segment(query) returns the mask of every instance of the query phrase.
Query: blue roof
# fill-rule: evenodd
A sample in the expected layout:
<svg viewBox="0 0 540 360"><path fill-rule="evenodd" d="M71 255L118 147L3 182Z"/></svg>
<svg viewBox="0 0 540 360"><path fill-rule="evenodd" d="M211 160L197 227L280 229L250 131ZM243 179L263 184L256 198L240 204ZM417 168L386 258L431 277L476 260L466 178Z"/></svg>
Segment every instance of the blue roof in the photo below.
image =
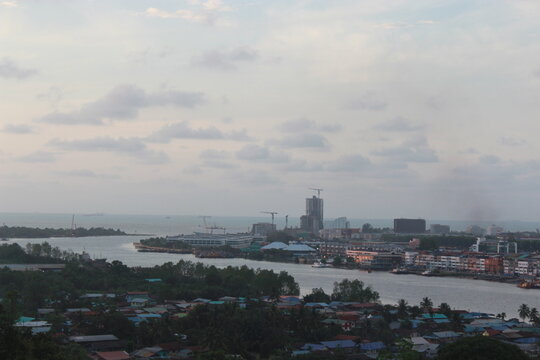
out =
<svg viewBox="0 0 540 360"><path fill-rule="evenodd" d="M314 302L310 302L303 305L306 307L328 307L329 305L325 303L318 303Z"/></svg>
<svg viewBox="0 0 540 360"><path fill-rule="evenodd" d="M144 319L145 318L161 318L161 315L157 314L138 314L137 316L140 318Z"/></svg>
<svg viewBox="0 0 540 360"><path fill-rule="evenodd" d="M308 344L303 345L301 349L303 350L316 351L323 351L328 349L323 345L319 344L306 343Z"/></svg>
<svg viewBox="0 0 540 360"><path fill-rule="evenodd" d="M450 323L450 320L449 320L445 318L446 319L437 319L433 320L435 323L440 324L446 323Z"/></svg>
<svg viewBox="0 0 540 360"><path fill-rule="evenodd" d="M144 279L147 281L152 283L156 282L160 282L163 280L159 278L147 278L149 279Z"/></svg>
<svg viewBox="0 0 540 360"><path fill-rule="evenodd" d="M540 338L532 337L528 337L530 338L525 338L517 339L513 342L519 343L526 344L531 344L535 343L540 342Z"/></svg>
<svg viewBox="0 0 540 360"><path fill-rule="evenodd" d="M360 344L360 346L361 350L368 351L375 351L384 349L385 347L384 343L379 341L380 342L376 342L364 343Z"/></svg>
<svg viewBox="0 0 540 360"><path fill-rule="evenodd" d="M355 341L349 340L338 340L334 341L324 341L320 343L331 349L340 348L348 348L355 347L356 345Z"/></svg>
<svg viewBox="0 0 540 360"><path fill-rule="evenodd" d="M433 314L425 313L421 315L422 318L427 319L448 319L446 318L448 317L443 314L435 313Z"/></svg>
<svg viewBox="0 0 540 360"><path fill-rule="evenodd" d="M465 325L464 330L466 333L481 332L485 331L485 328L480 326Z"/></svg>

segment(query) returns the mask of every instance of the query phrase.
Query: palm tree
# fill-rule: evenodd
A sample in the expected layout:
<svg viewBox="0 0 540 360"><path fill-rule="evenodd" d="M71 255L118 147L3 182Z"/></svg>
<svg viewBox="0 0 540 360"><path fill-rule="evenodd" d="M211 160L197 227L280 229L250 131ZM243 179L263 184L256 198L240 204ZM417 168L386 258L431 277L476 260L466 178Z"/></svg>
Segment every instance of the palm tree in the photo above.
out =
<svg viewBox="0 0 540 360"><path fill-rule="evenodd" d="M420 305L421 308L425 311L430 311L433 306L433 304L432 300L428 297L424 297L421 302Z"/></svg>
<svg viewBox="0 0 540 360"><path fill-rule="evenodd" d="M506 313L504 312L497 314L496 317L502 319L500 320L505 320L506 316Z"/></svg>
<svg viewBox="0 0 540 360"><path fill-rule="evenodd" d="M529 314L529 318L532 323L536 324L540 322L539 311L534 307L530 309Z"/></svg>
<svg viewBox="0 0 540 360"><path fill-rule="evenodd" d="M529 305L523 304L519 307L518 312L519 316L524 322L525 320L525 319L529 317L530 313L530 310L528 306Z"/></svg>
<svg viewBox="0 0 540 360"><path fill-rule="evenodd" d="M398 302L398 315L401 317L405 317L407 314L407 301L404 299L400 299Z"/></svg>

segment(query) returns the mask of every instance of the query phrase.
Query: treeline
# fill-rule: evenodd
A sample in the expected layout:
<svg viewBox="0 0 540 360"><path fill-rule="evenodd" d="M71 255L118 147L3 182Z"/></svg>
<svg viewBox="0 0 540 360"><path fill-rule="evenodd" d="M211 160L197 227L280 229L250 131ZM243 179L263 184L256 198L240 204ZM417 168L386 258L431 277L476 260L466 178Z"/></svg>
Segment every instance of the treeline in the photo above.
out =
<svg viewBox="0 0 540 360"><path fill-rule="evenodd" d="M40 272L18 272L0 269L0 298L11 290L21 294L21 310L32 311L51 302L60 308L68 302L73 301L86 292L109 292L120 294L130 291L150 291L158 302L170 299L192 299L200 297L213 299L224 296L251 297L270 296L276 298L281 295L299 295L299 287L294 278L285 272L275 273L271 270L251 269L246 266L221 269L214 267L182 260L175 264L170 262L150 268L131 268L116 260L104 266L82 261L75 255L65 259L66 265L65 269L58 273ZM27 262L59 262L62 258L43 257L26 253L18 244L0 245L0 251L4 263ZM28 249L37 253L44 245L33 244ZM144 279L159 278L162 282L150 283Z"/></svg>
<svg viewBox="0 0 540 360"><path fill-rule="evenodd" d="M108 236L127 235L126 233L118 229L106 228L100 227L84 228L80 227L75 229L68 229L60 228L56 229L52 228L38 228L15 226L12 227L4 225L0 227L0 238L39 238L62 237L77 237L100 236Z"/></svg>
<svg viewBox="0 0 540 360"><path fill-rule="evenodd" d="M81 255L76 254L71 251L64 251L52 246L47 241L42 243L32 244L26 244L26 251L17 244L0 244L0 269L2 264L25 264L62 263L80 259Z"/></svg>
<svg viewBox="0 0 540 360"><path fill-rule="evenodd" d="M408 242L413 239L416 238L420 240L420 250L432 250L442 246L445 247L453 247L463 249L468 248L476 242L476 237L464 235L456 236L438 235L440 236L428 235L405 235L387 234L383 234L381 238L382 240L392 242Z"/></svg>

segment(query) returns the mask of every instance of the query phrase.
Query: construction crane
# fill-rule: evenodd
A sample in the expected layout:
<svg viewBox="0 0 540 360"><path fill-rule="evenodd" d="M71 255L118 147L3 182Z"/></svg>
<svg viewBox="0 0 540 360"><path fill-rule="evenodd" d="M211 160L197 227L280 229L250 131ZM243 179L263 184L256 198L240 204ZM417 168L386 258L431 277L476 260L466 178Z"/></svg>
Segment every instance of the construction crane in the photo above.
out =
<svg viewBox="0 0 540 360"><path fill-rule="evenodd" d="M212 216L199 216L199 218L202 218L203 222L205 227L208 227L207 220L212 218L210 217Z"/></svg>
<svg viewBox="0 0 540 360"><path fill-rule="evenodd" d="M276 214L278 214L277 212L269 211L261 211L261 213L270 214L271 214L272 218L272 226L274 223L274 218Z"/></svg>
<svg viewBox="0 0 540 360"><path fill-rule="evenodd" d="M321 188L308 188L311 190L317 191L318 195L318 198L320 198L320 194L322 190L323 192L323 189Z"/></svg>

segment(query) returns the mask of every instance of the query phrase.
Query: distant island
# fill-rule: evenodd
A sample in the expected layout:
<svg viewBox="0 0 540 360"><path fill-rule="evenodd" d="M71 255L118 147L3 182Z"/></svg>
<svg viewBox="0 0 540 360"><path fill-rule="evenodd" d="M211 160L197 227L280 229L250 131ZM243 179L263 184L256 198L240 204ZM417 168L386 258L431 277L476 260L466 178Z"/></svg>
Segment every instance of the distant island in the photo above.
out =
<svg viewBox="0 0 540 360"><path fill-rule="evenodd" d="M80 227L73 229L67 229L61 228L57 229L51 228L37 228L17 226L8 226L4 225L0 227L0 239L17 238L39 238L62 237L77 237L100 236L111 236L128 235L126 232L117 229L99 227L85 228Z"/></svg>

